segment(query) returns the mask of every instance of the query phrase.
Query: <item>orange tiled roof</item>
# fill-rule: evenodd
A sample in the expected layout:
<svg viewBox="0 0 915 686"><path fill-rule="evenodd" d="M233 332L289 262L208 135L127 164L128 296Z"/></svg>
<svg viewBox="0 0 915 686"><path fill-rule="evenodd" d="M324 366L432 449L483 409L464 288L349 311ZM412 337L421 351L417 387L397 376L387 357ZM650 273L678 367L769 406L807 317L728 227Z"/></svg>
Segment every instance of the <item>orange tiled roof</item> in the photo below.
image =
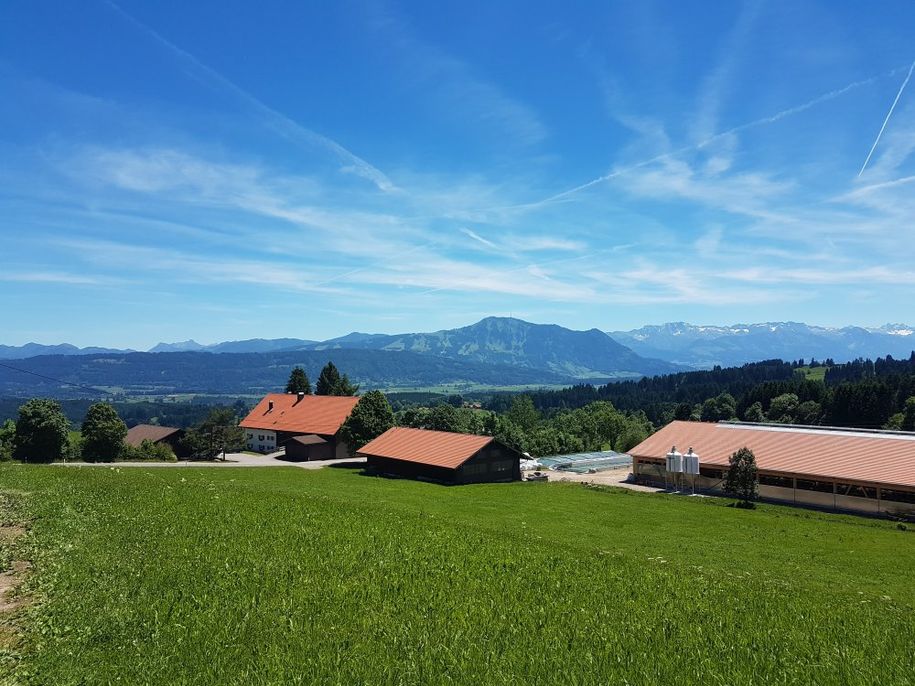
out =
<svg viewBox="0 0 915 686"><path fill-rule="evenodd" d="M307 395L300 399L294 394L278 394L266 395L239 425L245 428L308 434L335 435L358 402L359 397L339 396L323 396ZM273 402L273 410L269 409L270 402Z"/></svg>
<svg viewBox="0 0 915 686"><path fill-rule="evenodd" d="M139 424L129 429L125 438L125 442L134 447L139 447L143 440L147 440L156 442L164 439L182 431L177 428L145 424Z"/></svg>
<svg viewBox="0 0 915 686"><path fill-rule="evenodd" d="M691 446L699 456L701 464L728 466L729 456L745 445L754 452L758 468L764 470L833 479L915 487L915 435L869 433L813 427L782 427L770 425L713 424L696 422L673 421L628 452L634 457L664 458L674 444L683 454Z"/></svg>
<svg viewBox="0 0 915 686"><path fill-rule="evenodd" d="M400 427L390 429L366 445L357 452L361 455L394 459L454 469L458 468L481 449L494 440L492 437Z"/></svg>

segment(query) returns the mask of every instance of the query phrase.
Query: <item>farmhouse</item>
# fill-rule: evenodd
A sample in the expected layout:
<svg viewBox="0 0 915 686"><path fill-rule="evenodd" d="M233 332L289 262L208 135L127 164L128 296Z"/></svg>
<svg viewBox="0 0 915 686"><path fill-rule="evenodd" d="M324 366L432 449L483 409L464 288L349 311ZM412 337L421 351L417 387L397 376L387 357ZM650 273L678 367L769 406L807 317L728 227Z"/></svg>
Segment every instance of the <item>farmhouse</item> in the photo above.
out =
<svg viewBox="0 0 915 686"><path fill-rule="evenodd" d="M707 423L674 421L631 450L633 474L637 482L670 485L708 491L721 491L731 455L742 447L747 447L754 452L758 470L759 492L761 498L820 507L876 513L901 513L915 511L915 433L889 432L786 425L731 423ZM677 453L687 453L690 447L698 456L699 474L695 476L667 470L666 457L674 448Z"/></svg>
<svg viewBox="0 0 915 686"><path fill-rule="evenodd" d="M139 447L143 440L147 440L153 443L168 445L175 454L179 456L179 443L184 434L184 430L178 428L144 424L138 424L128 430L125 442L132 447Z"/></svg>
<svg viewBox="0 0 915 686"><path fill-rule="evenodd" d="M264 453L285 449L288 457L301 460L341 458L349 456L348 447L337 437L341 427L359 401L359 397L341 396L320 396L299 394L267 394L239 425L244 429L248 449Z"/></svg>
<svg viewBox="0 0 915 686"><path fill-rule="evenodd" d="M356 454L366 457L369 469L378 473L416 478L454 484L519 480L521 454L490 437L410 428L394 427L366 445Z"/></svg>

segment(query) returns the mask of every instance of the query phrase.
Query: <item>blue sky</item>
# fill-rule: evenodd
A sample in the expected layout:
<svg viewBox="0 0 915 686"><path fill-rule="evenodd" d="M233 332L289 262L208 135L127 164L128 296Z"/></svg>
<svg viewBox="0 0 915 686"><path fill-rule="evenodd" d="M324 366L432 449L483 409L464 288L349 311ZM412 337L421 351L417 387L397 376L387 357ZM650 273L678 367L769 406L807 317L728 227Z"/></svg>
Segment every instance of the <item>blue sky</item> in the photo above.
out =
<svg viewBox="0 0 915 686"><path fill-rule="evenodd" d="M579 328L619 329L677 320L708 324L784 320L834 325L915 321L915 83L902 90L915 56L915 4L910 2L576 3L484 2L139 2L11 0L0 11L0 195L2 343L53 342L148 347L161 340L215 340L288 336L321 339L356 330L380 332L431 330L469 324L486 315L507 315Z"/></svg>

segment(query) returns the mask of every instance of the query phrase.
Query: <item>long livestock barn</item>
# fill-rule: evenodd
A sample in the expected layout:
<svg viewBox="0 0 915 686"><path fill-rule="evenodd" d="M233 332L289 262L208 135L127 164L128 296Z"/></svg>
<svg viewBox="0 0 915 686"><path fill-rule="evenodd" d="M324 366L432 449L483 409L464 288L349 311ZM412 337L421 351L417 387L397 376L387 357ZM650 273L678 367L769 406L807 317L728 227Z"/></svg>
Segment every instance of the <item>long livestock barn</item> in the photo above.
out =
<svg viewBox="0 0 915 686"><path fill-rule="evenodd" d="M744 446L753 451L758 469L760 498L828 508L876 513L915 513L915 434L829 428L737 423L709 423L673 421L630 451L633 459L632 472L637 482L714 492L721 491L732 454ZM687 454L689 448L698 456L699 474L693 475L667 470L666 456L673 452Z"/></svg>

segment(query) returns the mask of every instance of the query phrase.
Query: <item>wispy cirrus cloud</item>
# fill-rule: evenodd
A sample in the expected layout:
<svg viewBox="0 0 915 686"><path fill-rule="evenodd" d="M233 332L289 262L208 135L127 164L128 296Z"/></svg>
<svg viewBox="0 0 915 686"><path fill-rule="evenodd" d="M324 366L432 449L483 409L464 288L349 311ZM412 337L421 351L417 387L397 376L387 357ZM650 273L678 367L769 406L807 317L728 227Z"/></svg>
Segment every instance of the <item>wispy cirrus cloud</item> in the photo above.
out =
<svg viewBox="0 0 915 686"><path fill-rule="evenodd" d="M79 286L94 286L109 285L117 282L118 280L109 278L54 271L14 271L0 273L0 281L30 284L55 284Z"/></svg>
<svg viewBox="0 0 915 686"><path fill-rule="evenodd" d="M732 82L737 78L740 60L747 45L753 38L752 31L763 6L762 0L743 0L737 19L731 29L725 36L722 43L718 62L704 80L699 90L698 110L693 125L693 137L697 142L705 141L714 136L720 127L718 122L722 101L727 95Z"/></svg>
<svg viewBox="0 0 915 686"><path fill-rule="evenodd" d="M786 108L778 112L743 123L694 143L687 144L646 158L639 161L620 165L604 174L536 201L531 201L500 209L518 211L522 212L536 210L550 204L570 202L578 194L620 177L685 154L698 152L723 139L775 123L810 110L823 104L841 97L852 91L868 86L883 78L893 76L903 68L895 68L885 73L854 81L818 96L801 104Z"/></svg>
<svg viewBox="0 0 915 686"><path fill-rule="evenodd" d="M103 0L111 9L158 44L180 62L195 78L212 87L229 93L260 117L264 124L291 142L311 151L316 147L322 148L337 157L342 164L341 171L354 174L372 182L380 191L393 192L398 190L394 183L382 171L333 140L307 128L266 104L203 62L127 12L112 0Z"/></svg>
<svg viewBox="0 0 915 686"><path fill-rule="evenodd" d="M406 18L392 7L376 4L371 7L371 26L383 37L385 48L394 48L399 52L404 65L404 79L425 91L437 101L442 110L442 116L453 119L465 128L468 124L489 131L495 131L503 140L514 141L523 145L535 145L548 137L548 131L538 114L528 105L506 93L504 88L492 81L476 75L469 64L419 36Z"/></svg>

